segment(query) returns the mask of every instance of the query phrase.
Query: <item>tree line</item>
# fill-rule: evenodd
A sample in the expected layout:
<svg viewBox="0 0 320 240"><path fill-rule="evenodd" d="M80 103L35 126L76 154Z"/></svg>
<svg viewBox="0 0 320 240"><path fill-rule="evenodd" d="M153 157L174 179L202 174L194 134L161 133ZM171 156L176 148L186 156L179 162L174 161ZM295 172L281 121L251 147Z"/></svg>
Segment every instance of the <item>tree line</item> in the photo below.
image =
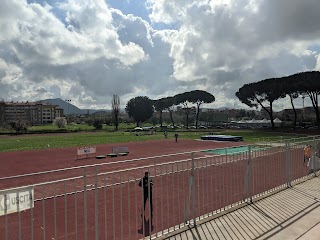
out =
<svg viewBox="0 0 320 240"><path fill-rule="evenodd" d="M310 98L313 108L315 112L318 129L320 129L320 117L318 103L318 96L320 92L320 71L309 71L307 72L302 72L287 76L276 78L271 78L243 85L235 94L241 102L245 104L250 107L258 108L259 106L267 112L270 118L273 130L275 128L273 114L273 106L274 102L285 97L289 96L294 115L294 127L296 126L297 118L297 112L293 102L293 100L301 96Z"/></svg>
<svg viewBox="0 0 320 240"><path fill-rule="evenodd" d="M140 96L130 99L126 105L125 110L129 116L135 121L138 127L141 123L151 118L155 110L159 114L159 118L160 126L162 126L162 115L163 111L168 111L172 125L172 126L176 126L173 117L173 111L175 106L181 106L186 116L186 127L189 128L189 117L191 108L191 104L196 104L196 128L198 128L198 123L200 108L201 105L205 103L211 103L215 101L215 97L211 94L205 91L201 90L196 90L187 92L171 96L155 100L150 99L146 96Z"/></svg>

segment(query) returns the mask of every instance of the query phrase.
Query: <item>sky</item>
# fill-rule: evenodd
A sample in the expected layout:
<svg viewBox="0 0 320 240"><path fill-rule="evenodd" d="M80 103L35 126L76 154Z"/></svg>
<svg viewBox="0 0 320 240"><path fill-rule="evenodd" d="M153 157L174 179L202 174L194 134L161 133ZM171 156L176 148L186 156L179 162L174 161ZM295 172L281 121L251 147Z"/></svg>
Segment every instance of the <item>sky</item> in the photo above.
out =
<svg viewBox="0 0 320 240"><path fill-rule="evenodd" d="M280 77L304 71L320 70L320 0L314 0L184 0L2 0L0 10L0 97L6 101L33 101L51 98L69 99L73 105L82 108L110 109L113 95L119 95L122 109L131 98L139 96L147 96L153 100L193 90L204 90L214 95L216 102L204 106L212 108L246 108L234 94L245 84L269 78ZM290 100L284 99L275 103L275 111L290 107ZM302 106L302 97L294 101L297 107Z"/></svg>

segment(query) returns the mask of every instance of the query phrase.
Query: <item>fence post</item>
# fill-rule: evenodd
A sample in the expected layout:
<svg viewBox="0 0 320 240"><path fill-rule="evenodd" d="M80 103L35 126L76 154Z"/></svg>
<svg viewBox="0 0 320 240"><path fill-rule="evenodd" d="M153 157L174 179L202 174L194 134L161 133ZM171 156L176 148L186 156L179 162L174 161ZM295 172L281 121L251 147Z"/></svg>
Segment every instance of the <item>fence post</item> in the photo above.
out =
<svg viewBox="0 0 320 240"><path fill-rule="evenodd" d="M84 212L84 239L86 240L88 239L88 235L87 220L87 170L85 166L84 171L84 210L83 208Z"/></svg>
<svg viewBox="0 0 320 240"><path fill-rule="evenodd" d="M248 193L249 193L250 201L250 203L253 203L253 175L252 158L251 145L248 145L248 160L247 164L246 169L244 180L244 192L243 197L245 201L246 195Z"/></svg>
<svg viewBox="0 0 320 240"><path fill-rule="evenodd" d="M193 225L196 226L196 215L195 210L196 212L195 203L195 168L194 157L194 153L191 153L192 161L192 166L191 179L192 185L191 189L192 193L192 197L193 205L192 203L193 217L194 217L193 221Z"/></svg>
<svg viewBox="0 0 320 240"><path fill-rule="evenodd" d="M99 240L99 220L98 211L99 213L98 207L99 209L98 202L99 204L98 197L98 173L97 164L94 169L94 173L95 189L95 239L98 240Z"/></svg>
<svg viewBox="0 0 320 240"><path fill-rule="evenodd" d="M195 198L194 187L195 183L194 174L194 154L192 151L191 155L192 163L191 172L188 179L188 193L187 200L185 208L185 224L188 220L190 225L189 217L190 219L190 210L192 211L193 215L193 221L194 227L196 222L195 211ZM192 200L192 204L191 206L191 202Z"/></svg>
<svg viewBox="0 0 320 240"><path fill-rule="evenodd" d="M317 146L315 136L313 136L313 144L312 149L313 149L311 157L312 171L312 173L316 174L316 165L315 163L317 159L316 158L317 152L317 148L316 150Z"/></svg>
<svg viewBox="0 0 320 240"><path fill-rule="evenodd" d="M248 146L249 156L248 155L249 159L249 191L250 199L250 203L253 203L253 171L252 156L252 152L251 148L252 149L251 145Z"/></svg>
<svg viewBox="0 0 320 240"><path fill-rule="evenodd" d="M292 176L291 161L290 144L287 140L285 143L286 148L285 152L286 156L286 177L287 187L291 187L292 185L291 186Z"/></svg>

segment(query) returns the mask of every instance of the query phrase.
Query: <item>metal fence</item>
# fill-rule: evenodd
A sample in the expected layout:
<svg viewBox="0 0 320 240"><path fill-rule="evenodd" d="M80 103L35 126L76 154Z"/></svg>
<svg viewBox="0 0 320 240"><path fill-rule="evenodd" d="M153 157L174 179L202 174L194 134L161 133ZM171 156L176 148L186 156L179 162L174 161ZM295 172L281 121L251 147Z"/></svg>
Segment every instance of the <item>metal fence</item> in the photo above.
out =
<svg viewBox="0 0 320 240"><path fill-rule="evenodd" d="M150 239L164 236L168 233L187 226L194 226L198 221L252 201L273 191L289 187L294 183L310 177L310 173L319 169L319 157L320 137L298 139L260 149L252 151L251 145L248 151L235 154L213 155L203 151L136 160L124 161L125 165L119 163L91 165L20 176L0 178L0 190L12 186L16 187L0 191L0 239L8 240L15 239L86 239ZM304 146L309 143L312 147L311 162L304 161ZM152 182L148 180L145 191L139 184L146 171L150 174ZM17 187L20 178L24 182L23 187ZM132 168L120 169L127 165L132 163ZM144 209L144 199L147 205ZM138 163L143 165L137 167Z"/></svg>

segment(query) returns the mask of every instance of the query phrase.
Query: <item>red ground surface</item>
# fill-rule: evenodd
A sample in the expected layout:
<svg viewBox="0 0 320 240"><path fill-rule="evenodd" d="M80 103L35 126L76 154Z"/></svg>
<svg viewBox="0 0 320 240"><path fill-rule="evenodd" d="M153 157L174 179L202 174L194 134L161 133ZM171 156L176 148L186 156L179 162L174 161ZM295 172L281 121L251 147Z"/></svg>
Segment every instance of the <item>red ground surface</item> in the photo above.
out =
<svg viewBox="0 0 320 240"><path fill-rule="evenodd" d="M0 164L7 167L0 169L0 177L106 162L117 162L112 164L91 168L73 170L56 173L25 177L6 180L0 180L0 189L39 183L87 174L86 178L67 180L60 183L46 184L35 187L35 198L39 200L43 197L56 196L61 193L79 191L75 194L36 201L33 209L0 217L0 239L20 239L139 239L144 236L155 233L184 222L186 213L186 206L192 206L192 199L188 203L189 197L188 184L190 171L180 171L191 167L191 161L157 166L161 163L189 159L190 154L119 163L119 161L161 155L240 145L244 143L181 140L177 143L172 139L164 139L151 141L104 145L97 146L97 155L110 153L113 146L128 146L130 152L128 156L98 160L94 158L82 160L76 160L76 148L0 153ZM238 202L250 193L245 193L245 175L247 167L247 160L237 161L239 157L231 157L227 159L220 157L211 157L196 161L194 199L195 213L191 211L189 218L211 212L232 203ZM257 194L285 183L286 161L286 156L281 147L271 152L253 158L253 180L252 192ZM154 214L152 223L148 205L145 214L145 220L141 216L142 194L137 181L146 170L150 171L154 181L153 194ZM305 175L307 170L301 162L303 154L301 149L297 149L292 152L292 161L291 165L292 179ZM119 172L119 170L138 167L142 169ZM90 185L93 190L83 192L84 187ZM99 188L106 185L110 185L121 182L125 183L107 187ZM204 157L204 153L197 153L194 157ZM102 174L94 178L94 170Z"/></svg>
<svg viewBox="0 0 320 240"><path fill-rule="evenodd" d="M195 151L241 145L244 143L240 142L217 142L209 141L187 140L180 140L176 143L173 139L165 139L161 140L156 140L115 144L97 145L97 151L96 155L105 155L112 152L112 147L125 146L129 147L129 155L113 158L109 158L98 160L93 157L85 159L77 160L77 147L67 148L51 149L27 151L9 152L0 152L0 163L2 167L0 169L0 178L9 176L53 170L86 165L90 165L111 162L116 162L133 159L185 152ZM0 180L0 189L2 189L40 182L55 180L69 177L78 176L83 174L83 170L63 172L52 174L46 174L39 177L31 178L20 178L10 182ZM99 171L113 171L121 169L138 167L156 163L179 160L187 157L187 155L143 160L118 164L111 164L104 167L99 167Z"/></svg>

